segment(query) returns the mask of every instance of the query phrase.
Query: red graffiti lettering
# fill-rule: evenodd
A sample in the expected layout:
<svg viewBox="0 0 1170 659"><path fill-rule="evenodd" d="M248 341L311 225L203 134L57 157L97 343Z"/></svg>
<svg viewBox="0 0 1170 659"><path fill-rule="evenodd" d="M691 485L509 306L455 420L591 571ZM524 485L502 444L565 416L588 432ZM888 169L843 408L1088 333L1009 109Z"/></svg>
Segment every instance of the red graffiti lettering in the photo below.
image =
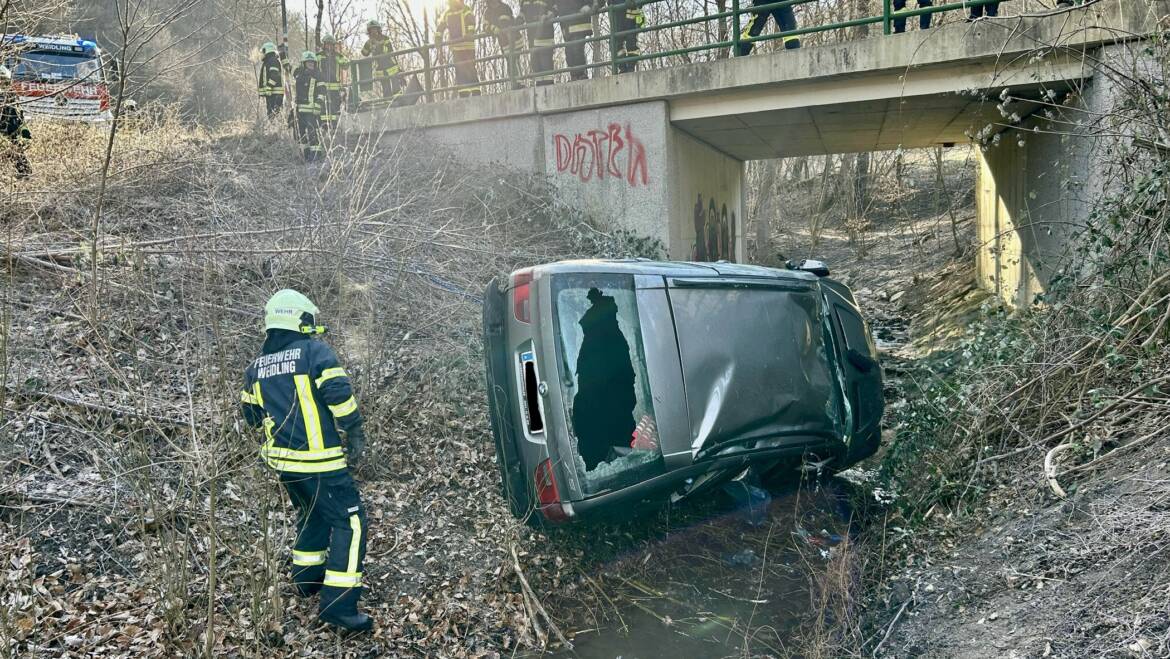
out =
<svg viewBox="0 0 1170 659"><path fill-rule="evenodd" d="M623 127L617 123L609 123L606 130L594 129L571 136L561 133L553 134L553 142L555 165L558 173L567 173L577 177L579 181L605 180L606 176L622 180L632 187L649 185L647 154L644 145L635 136L629 123Z"/></svg>

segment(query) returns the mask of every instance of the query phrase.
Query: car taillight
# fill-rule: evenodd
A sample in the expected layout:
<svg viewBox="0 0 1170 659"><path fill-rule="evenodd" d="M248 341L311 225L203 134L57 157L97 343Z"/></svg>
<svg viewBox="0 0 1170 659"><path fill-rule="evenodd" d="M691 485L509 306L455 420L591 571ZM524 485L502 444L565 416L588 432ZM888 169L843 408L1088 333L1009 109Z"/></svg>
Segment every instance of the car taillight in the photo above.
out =
<svg viewBox="0 0 1170 659"><path fill-rule="evenodd" d="M530 287L532 279L532 273L530 269L514 273L512 282L513 286L514 311L514 315L517 321L527 323L531 323L531 314Z"/></svg>
<svg viewBox="0 0 1170 659"><path fill-rule="evenodd" d="M564 521L568 519L560 500L559 494L553 473L551 459L547 459L536 467L534 476L540 509L545 518L551 521Z"/></svg>

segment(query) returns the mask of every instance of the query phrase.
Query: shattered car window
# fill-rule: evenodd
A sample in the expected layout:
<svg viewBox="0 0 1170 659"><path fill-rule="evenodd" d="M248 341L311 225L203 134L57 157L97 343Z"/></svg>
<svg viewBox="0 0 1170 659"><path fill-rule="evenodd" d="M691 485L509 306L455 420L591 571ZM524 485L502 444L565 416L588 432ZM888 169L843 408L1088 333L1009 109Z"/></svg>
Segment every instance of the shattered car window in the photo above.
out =
<svg viewBox="0 0 1170 659"><path fill-rule="evenodd" d="M627 486L663 472L663 466L648 381L633 277L626 275L557 275L553 283L558 345L563 378L561 383L570 423L572 449L587 495Z"/></svg>

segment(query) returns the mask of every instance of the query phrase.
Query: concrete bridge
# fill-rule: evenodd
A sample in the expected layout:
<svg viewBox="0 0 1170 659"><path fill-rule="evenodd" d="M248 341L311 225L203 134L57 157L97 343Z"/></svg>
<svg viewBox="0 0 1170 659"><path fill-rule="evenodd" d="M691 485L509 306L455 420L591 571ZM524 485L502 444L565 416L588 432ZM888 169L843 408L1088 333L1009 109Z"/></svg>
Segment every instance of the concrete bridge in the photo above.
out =
<svg viewBox="0 0 1170 659"><path fill-rule="evenodd" d="M720 60L485 96L356 114L347 118L347 131L366 135L419 130L471 161L548 174L565 201L608 223L660 240L671 258L742 260L744 241L744 161L804 155L846 153L988 141L997 133L1012 131L1012 138L980 150L978 189L980 282L1010 302L1024 305L1042 291L1071 242L1070 222L1084 219L1105 185L1095 167L1098 145L1091 140L1069 140L1043 126L1042 110L1059 104L1090 112L1108 108L1116 91L1107 76L1099 75L1101 62L1121 56L1130 43L1154 31L1170 10L1167 0L1100 0L1086 6L1044 16L1009 17L815 47ZM1014 131L1029 131L1026 140L1017 140Z"/></svg>

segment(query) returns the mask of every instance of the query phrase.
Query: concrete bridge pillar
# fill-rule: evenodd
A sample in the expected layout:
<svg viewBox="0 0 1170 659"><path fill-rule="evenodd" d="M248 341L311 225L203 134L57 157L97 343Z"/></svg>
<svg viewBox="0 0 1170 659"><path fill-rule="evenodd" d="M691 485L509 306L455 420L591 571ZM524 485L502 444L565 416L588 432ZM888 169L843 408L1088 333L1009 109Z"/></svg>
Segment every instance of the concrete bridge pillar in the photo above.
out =
<svg viewBox="0 0 1170 659"><path fill-rule="evenodd" d="M1122 92L1109 74L1097 72L1070 95L1054 120L1046 117L1043 108L1016 127L1002 131L998 143L980 148L976 189L978 254L977 274L980 285L1014 308L1027 307L1051 288L1057 277L1066 274L1074 276L1083 263L1094 258L1089 244L1082 238L1092 213L1111 190L1107 170L1110 155L1120 139L1109 131L1099 131L1101 123ZM1096 54L1101 61L1132 66L1135 58L1128 45L1102 47Z"/></svg>
<svg viewBox="0 0 1170 659"><path fill-rule="evenodd" d="M608 229L622 229L660 241L669 259L741 261L743 256L744 163L717 150L670 125L667 103L659 101L618 107L543 115L544 171L556 185L563 203L581 210Z"/></svg>

